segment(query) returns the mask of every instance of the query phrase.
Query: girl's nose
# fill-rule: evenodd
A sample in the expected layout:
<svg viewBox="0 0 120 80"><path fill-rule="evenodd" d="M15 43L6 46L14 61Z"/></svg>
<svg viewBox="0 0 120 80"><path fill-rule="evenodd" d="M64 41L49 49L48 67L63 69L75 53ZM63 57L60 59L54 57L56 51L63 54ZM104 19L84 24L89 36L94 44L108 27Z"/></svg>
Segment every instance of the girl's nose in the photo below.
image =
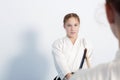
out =
<svg viewBox="0 0 120 80"><path fill-rule="evenodd" d="M73 27L72 25L71 30L74 30L74 26Z"/></svg>

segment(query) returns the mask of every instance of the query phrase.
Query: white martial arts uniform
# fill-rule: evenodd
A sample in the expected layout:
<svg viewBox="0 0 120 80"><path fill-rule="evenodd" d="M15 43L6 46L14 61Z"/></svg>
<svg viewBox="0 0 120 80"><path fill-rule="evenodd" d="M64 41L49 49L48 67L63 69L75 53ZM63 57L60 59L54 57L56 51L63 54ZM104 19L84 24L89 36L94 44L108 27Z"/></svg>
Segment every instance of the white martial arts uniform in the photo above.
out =
<svg viewBox="0 0 120 80"><path fill-rule="evenodd" d="M80 70L75 73L71 78L70 80L120 80L120 50L119 50L116 55L116 58L111 62L106 64L102 64L97 66L94 68L86 70Z"/></svg>
<svg viewBox="0 0 120 80"><path fill-rule="evenodd" d="M70 39L66 36L62 38L55 41L52 46L53 49L52 50L53 55L56 68L58 73L58 78L59 76L62 80L64 78L67 73L69 73L77 71L79 69L80 63L82 59L85 47L87 48L87 52L88 56L90 56L93 49L92 48L90 44L88 46L88 42L83 38L78 37L75 42L74 45L72 43ZM85 66L84 64L83 68Z"/></svg>

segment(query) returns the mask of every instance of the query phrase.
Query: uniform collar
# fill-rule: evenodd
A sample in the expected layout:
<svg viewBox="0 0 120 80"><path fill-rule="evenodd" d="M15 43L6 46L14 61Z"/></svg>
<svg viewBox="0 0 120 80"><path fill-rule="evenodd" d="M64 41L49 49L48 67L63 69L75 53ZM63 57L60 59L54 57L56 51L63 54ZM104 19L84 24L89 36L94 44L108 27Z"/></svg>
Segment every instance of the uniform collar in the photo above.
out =
<svg viewBox="0 0 120 80"><path fill-rule="evenodd" d="M120 49L119 49L116 54L116 56L115 60L120 60Z"/></svg>
<svg viewBox="0 0 120 80"><path fill-rule="evenodd" d="M73 46L76 45L80 37L78 35L77 38L74 44L73 44L68 36L66 36L66 38Z"/></svg>

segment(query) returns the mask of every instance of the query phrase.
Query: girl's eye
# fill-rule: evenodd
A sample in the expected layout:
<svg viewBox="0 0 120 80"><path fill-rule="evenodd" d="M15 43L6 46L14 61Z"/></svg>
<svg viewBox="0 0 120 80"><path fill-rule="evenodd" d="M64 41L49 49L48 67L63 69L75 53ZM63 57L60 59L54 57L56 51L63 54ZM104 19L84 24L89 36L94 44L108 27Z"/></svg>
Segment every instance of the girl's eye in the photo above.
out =
<svg viewBox="0 0 120 80"><path fill-rule="evenodd" d="M69 24L66 26L71 27L71 25Z"/></svg>
<svg viewBox="0 0 120 80"><path fill-rule="evenodd" d="M79 25L76 24L73 26L77 27Z"/></svg>

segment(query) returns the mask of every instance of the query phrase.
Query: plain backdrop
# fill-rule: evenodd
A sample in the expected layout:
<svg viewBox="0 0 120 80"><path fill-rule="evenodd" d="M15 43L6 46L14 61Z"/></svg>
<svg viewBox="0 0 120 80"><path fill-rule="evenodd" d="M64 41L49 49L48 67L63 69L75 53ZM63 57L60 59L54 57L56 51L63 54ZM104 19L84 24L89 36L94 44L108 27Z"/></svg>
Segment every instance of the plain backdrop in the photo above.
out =
<svg viewBox="0 0 120 80"><path fill-rule="evenodd" d="M93 67L104 62L105 63L114 59L116 51L117 51L118 47L116 38L113 35L110 29L107 21L106 18L104 7L105 1L103 0L0 0L0 80L52 80L57 74L57 73L55 69L53 60L51 52L52 47L51 46L53 42L53 41L66 35L63 26L63 18L66 14L71 13L77 13L80 17L80 31L79 35L85 37L92 45L94 49L92 56L91 64L92 66Z"/></svg>

